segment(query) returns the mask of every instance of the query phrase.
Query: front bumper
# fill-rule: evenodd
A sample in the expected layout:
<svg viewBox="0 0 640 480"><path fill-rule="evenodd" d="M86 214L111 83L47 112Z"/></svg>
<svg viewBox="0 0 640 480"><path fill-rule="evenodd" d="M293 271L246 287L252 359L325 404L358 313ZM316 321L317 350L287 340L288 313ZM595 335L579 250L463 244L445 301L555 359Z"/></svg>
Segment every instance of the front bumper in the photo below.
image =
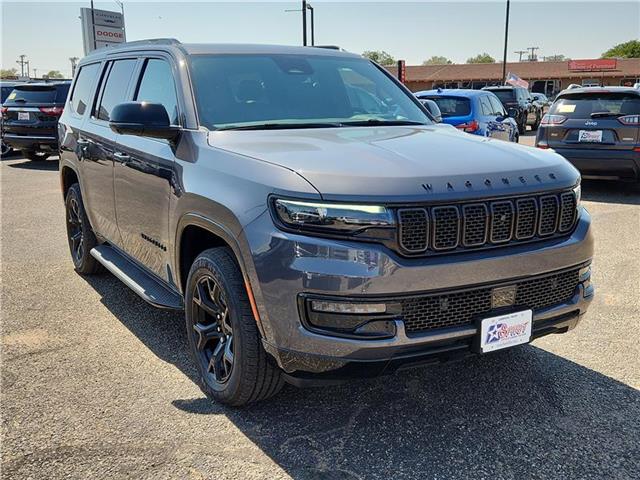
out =
<svg viewBox="0 0 640 480"><path fill-rule="evenodd" d="M289 373L341 371L351 365L368 365L373 372L382 364L385 368L397 361L410 360L439 353L449 355L453 350L467 354L477 331L473 325L433 330L426 333L407 335L402 321L396 320L396 335L392 338L374 340L337 337L310 331L301 322L297 297L302 293L321 296L372 298L455 290L465 287L499 284L588 264L593 256L593 239L590 229L590 216L582 209L574 232L567 237L485 251L478 251L424 258L404 258L380 245L315 238L288 233L275 229L268 212L246 227L244 232L251 248L255 278L251 281L263 331L265 349L275 358L281 368ZM586 289L581 283L569 301L534 313L534 336L572 328L586 311L593 294L593 286Z"/></svg>
<svg viewBox="0 0 640 480"><path fill-rule="evenodd" d="M552 147L556 153L560 154L576 167L581 173L583 178L592 178L620 180L640 181L640 153L632 150L617 150L595 149L588 150L584 149L560 148Z"/></svg>

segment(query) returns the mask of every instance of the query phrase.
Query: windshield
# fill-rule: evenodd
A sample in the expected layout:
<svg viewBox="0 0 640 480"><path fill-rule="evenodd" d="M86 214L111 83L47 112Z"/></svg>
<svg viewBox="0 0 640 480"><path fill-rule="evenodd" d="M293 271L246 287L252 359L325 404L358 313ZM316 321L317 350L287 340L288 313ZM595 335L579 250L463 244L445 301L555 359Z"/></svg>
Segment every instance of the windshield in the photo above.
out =
<svg viewBox="0 0 640 480"><path fill-rule="evenodd" d="M585 119L589 118L594 114L601 116L605 116L609 115L614 116L640 114L640 96L626 93L600 92L593 93L581 93L563 96L553 104L549 113L554 114L562 115L568 118L576 118Z"/></svg>
<svg viewBox="0 0 640 480"><path fill-rule="evenodd" d="M421 108L390 79L368 60L335 56L281 54L277 55L262 55L195 55L191 57L191 70L200 124L210 129L251 127L262 128L277 126L288 128L356 125L403 124L430 124L431 122Z"/></svg>
<svg viewBox="0 0 640 480"><path fill-rule="evenodd" d="M469 98L457 97L429 96L422 96L421 99L429 99L435 101L441 112L443 118L462 116L468 116L471 112L471 106Z"/></svg>

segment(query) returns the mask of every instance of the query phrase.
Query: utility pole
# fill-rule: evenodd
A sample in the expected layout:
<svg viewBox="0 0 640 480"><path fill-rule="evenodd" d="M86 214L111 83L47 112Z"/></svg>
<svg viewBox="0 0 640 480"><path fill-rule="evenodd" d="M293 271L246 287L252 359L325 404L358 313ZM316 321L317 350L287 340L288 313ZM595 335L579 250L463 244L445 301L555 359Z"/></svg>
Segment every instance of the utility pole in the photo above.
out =
<svg viewBox="0 0 640 480"><path fill-rule="evenodd" d="M25 63L26 65L26 69L27 77L30 78L30 67L29 63L31 63L27 60Z"/></svg>
<svg viewBox="0 0 640 480"><path fill-rule="evenodd" d="M70 57L69 59L71 63L71 68L72 78L75 74L77 63L77 61L80 59L77 57Z"/></svg>
<svg viewBox="0 0 640 480"><path fill-rule="evenodd" d="M34 78L37 79L37 68L34 67Z"/></svg>
<svg viewBox="0 0 640 480"><path fill-rule="evenodd" d="M509 16L510 4L510 0L507 0L506 5L505 29L504 49L503 58L502 80L504 84L506 81L506 68L507 58L508 38Z"/></svg>
<svg viewBox="0 0 640 480"><path fill-rule="evenodd" d="M26 62L25 60L26 56L27 55L21 54L23 55L19 55L19 60L15 61L20 65L21 73L21 77L24 77L24 66Z"/></svg>
<svg viewBox="0 0 640 480"><path fill-rule="evenodd" d="M527 53L527 50L519 50L514 52L512 52L519 55L519 60L517 61L521 62L523 54Z"/></svg>
<svg viewBox="0 0 640 480"><path fill-rule="evenodd" d="M306 0L302 0L302 17L303 39L303 46L307 46L307 11L306 13L307 8L307 4Z"/></svg>
<svg viewBox="0 0 640 480"><path fill-rule="evenodd" d="M531 52L529 56L529 61L532 62L537 61L537 57L535 53L536 50L539 50L539 47L527 47L527 50Z"/></svg>

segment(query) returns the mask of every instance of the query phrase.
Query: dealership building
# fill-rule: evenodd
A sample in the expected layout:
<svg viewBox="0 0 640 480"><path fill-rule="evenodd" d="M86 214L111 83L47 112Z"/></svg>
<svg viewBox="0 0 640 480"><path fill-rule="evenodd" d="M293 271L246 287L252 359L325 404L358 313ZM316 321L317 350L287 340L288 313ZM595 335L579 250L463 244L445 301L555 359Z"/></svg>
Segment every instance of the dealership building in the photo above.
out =
<svg viewBox="0 0 640 480"><path fill-rule="evenodd" d="M612 59L574 60L555 62L521 62L507 63L506 71L513 73L528 82L530 90L552 96L571 84L587 86L631 86L640 80L640 57L630 59ZM417 91L435 88L469 88L478 89L488 85L502 84L502 63L491 64L463 64L408 66L403 68L389 67L395 74L401 75L404 70L404 83L411 91Z"/></svg>

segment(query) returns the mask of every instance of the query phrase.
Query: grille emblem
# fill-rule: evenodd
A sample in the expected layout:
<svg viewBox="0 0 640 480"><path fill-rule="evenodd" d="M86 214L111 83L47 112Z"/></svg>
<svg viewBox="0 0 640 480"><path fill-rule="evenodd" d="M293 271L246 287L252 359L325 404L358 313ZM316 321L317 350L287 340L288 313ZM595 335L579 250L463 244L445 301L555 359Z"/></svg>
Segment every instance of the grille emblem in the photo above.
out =
<svg viewBox="0 0 640 480"><path fill-rule="evenodd" d="M491 295L492 304L492 308L495 308L511 306L515 304L516 294L516 285L511 285L511 286L496 288L493 289Z"/></svg>
<svg viewBox="0 0 640 480"><path fill-rule="evenodd" d="M441 297L440 300L439 304L440 308L441 311L445 311L448 310L449 306L449 299L446 297Z"/></svg>

